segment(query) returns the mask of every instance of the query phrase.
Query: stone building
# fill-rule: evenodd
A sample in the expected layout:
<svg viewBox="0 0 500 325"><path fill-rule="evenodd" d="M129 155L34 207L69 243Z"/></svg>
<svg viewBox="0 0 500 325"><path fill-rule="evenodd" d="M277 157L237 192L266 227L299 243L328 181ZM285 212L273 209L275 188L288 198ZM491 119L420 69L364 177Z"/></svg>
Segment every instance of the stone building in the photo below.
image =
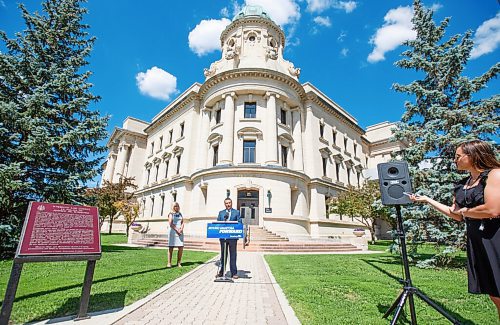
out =
<svg viewBox="0 0 500 325"><path fill-rule="evenodd" d="M156 115L150 123L131 118L126 119L122 128L115 128L108 145L110 151L102 179L114 181L122 175L135 177L139 187L135 194L143 206L139 222L148 224L149 234L166 234L167 216L174 201L178 201L187 223L185 230L187 235L204 236L207 222L214 220L226 197L232 198L234 208L241 209L247 223L262 226L291 240L333 237L347 241L353 237L352 230L360 225L355 221L327 214L326 206L329 199L336 196L349 185L359 186L379 162L389 159L391 152L399 150L400 144L388 142L393 124L384 122L363 130L354 117L309 82L301 84L299 80L300 70L291 62L284 59L285 36L283 30L273 22L259 6L246 6L221 33L222 58L204 70L205 80L204 84L195 83Z"/></svg>

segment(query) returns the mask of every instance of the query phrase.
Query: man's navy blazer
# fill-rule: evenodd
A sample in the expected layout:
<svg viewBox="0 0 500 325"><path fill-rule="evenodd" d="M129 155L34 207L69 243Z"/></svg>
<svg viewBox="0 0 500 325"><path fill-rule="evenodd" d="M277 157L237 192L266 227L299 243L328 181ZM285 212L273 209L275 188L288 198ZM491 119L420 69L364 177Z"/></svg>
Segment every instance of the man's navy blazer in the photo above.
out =
<svg viewBox="0 0 500 325"><path fill-rule="evenodd" d="M242 219L239 211L235 209L231 209L231 212L230 217L228 220L224 220L227 210L225 209L219 212L217 219L217 221L237 221L238 223L242 223Z"/></svg>

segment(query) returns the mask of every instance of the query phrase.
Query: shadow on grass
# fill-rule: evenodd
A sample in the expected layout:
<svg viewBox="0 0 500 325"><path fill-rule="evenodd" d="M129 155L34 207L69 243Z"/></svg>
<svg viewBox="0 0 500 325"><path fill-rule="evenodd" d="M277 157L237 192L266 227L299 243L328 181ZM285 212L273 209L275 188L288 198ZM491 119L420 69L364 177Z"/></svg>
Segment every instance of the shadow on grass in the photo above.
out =
<svg viewBox="0 0 500 325"><path fill-rule="evenodd" d="M102 248L102 252L112 253L115 252L132 251L143 250L148 248L142 247L132 247L128 246L110 245L102 245L101 248Z"/></svg>
<svg viewBox="0 0 500 325"><path fill-rule="evenodd" d="M77 283L79 284L70 285L56 288L49 290L33 293L24 296L16 297L14 301L16 302L20 301L24 299L33 298L41 296L48 294L59 292L76 288L81 288L83 285L83 283ZM101 283L122 278L130 277L138 275L143 274L160 271L166 271L166 266L164 267L158 268L126 274L124 274L112 277L95 280L91 283L94 284ZM200 265L205 263L202 261L195 261L193 262L187 262L182 264L188 266L191 265Z"/></svg>
<svg viewBox="0 0 500 325"><path fill-rule="evenodd" d="M466 319L462 317L458 314L452 311L447 308L441 303L434 300L424 293L422 290L418 289L422 294L426 296L445 312L461 322L461 324L475 324L470 320ZM403 290L403 279L392 274L378 266L374 263L395 264L390 262L383 262L371 260L367 260L363 259L364 262L376 269L385 275L401 283L402 288ZM408 319L409 315L409 299L406 303L405 307L408 311L408 313L403 313L398 320L398 324L408 324L412 322ZM379 304L377 305L379 312L383 315L392 305ZM429 305L422 299L417 295L413 295L414 300L419 300L423 303L427 304L428 308L434 308ZM395 295L394 300L399 299L399 297ZM392 315L389 315L388 319L392 319ZM434 311L437 313L439 311ZM418 313L417 316L418 319Z"/></svg>
<svg viewBox="0 0 500 325"><path fill-rule="evenodd" d="M125 305L125 297L128 290L122 291L105 293L93 294L90 297L88 312L92 312L112 309L123 308ZM36 317L28 321L29 322L54 318L57 317L57 318L66 316L75 315L78 313L80 305L80 297L71 297L64 302L58 309Z"/></svg>

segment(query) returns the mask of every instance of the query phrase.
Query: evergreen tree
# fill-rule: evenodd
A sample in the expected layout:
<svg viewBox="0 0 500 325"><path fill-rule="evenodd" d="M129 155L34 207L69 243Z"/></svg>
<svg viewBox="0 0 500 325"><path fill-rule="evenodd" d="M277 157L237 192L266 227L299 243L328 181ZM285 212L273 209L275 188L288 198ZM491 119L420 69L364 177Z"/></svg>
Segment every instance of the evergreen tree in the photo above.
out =
<svg viewBox="0 0 500 325"><path fill-rule="evenodd" d="M4 31L0 31L0 37L7 51L0 53L0 144L2 148L0 155L0 246L10 249L15 246L29 201L35 200L79 204L84 197L84 184L99 174L100 155L105 149L99 142L107 137L106 129L108 118L89 108L91 104L97 102L99 98L91 93L91 85L88 81L91 73L82 69L89 63L85 60L90 54L95 38L88 35L88 26L80 22L87 10L81 7L82 0L46 0L42 5L43 14L29 13L23 4L19 5L27 29L16 34L14 39L9 39Z"/></svg>
<svg viewBox="0 0 500 325"><path fill-rule="evenodd" d="M404 43L411 48L403 53L404 58L396 62L396 66L406 69L412 69L423 75L422 79L416 80L407 85L395 84L394 89L412 96L414 101L405 103L406 110L395 134L396 139L406 142L408 146L402 153L403 159L409 163L414 186L419 194L424 194L451 205L453 184L465 176L457 172L453 159L456 145L469 139L482 139L488 141L498 135L500 96L497 94L489 98L478 98L478 92L486 87L488 82L498 74L500 67L498 62L481 76L474 78L464 77L463 72L469 59L473 44L470 30L463 35L455 35L443 41L444 34L451 18L446 18L438 25L434 23L432 10L424 8L420 0L414 0L413 28L417 33L416 39ZM437 212L427 206L409 208L405 216L409 237L415 241L429 240L455 247L464 245L464 225L442 216ZM424 161L430 162L430 168L422 169L417 165Z"/></svg>

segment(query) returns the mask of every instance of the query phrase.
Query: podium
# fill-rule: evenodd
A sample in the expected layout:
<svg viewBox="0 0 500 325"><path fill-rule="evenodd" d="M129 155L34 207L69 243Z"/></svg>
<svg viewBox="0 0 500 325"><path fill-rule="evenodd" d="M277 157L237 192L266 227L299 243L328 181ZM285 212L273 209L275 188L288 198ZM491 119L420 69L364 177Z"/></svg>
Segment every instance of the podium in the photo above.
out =
<svg viewBox="0 0 500 325"><path fill-rule="evenodd" d="M225 241L228 239L237 239L244 238L243 224L236 221L215 221L217 222L207 223L207 238L217 238L223 240L224 254L224 261L221 256L221 261L222 277L217 277L213 282L234 282L231 278L226 277L226 272L225 268L227 260L228 254L228 243Z"/></svg>

